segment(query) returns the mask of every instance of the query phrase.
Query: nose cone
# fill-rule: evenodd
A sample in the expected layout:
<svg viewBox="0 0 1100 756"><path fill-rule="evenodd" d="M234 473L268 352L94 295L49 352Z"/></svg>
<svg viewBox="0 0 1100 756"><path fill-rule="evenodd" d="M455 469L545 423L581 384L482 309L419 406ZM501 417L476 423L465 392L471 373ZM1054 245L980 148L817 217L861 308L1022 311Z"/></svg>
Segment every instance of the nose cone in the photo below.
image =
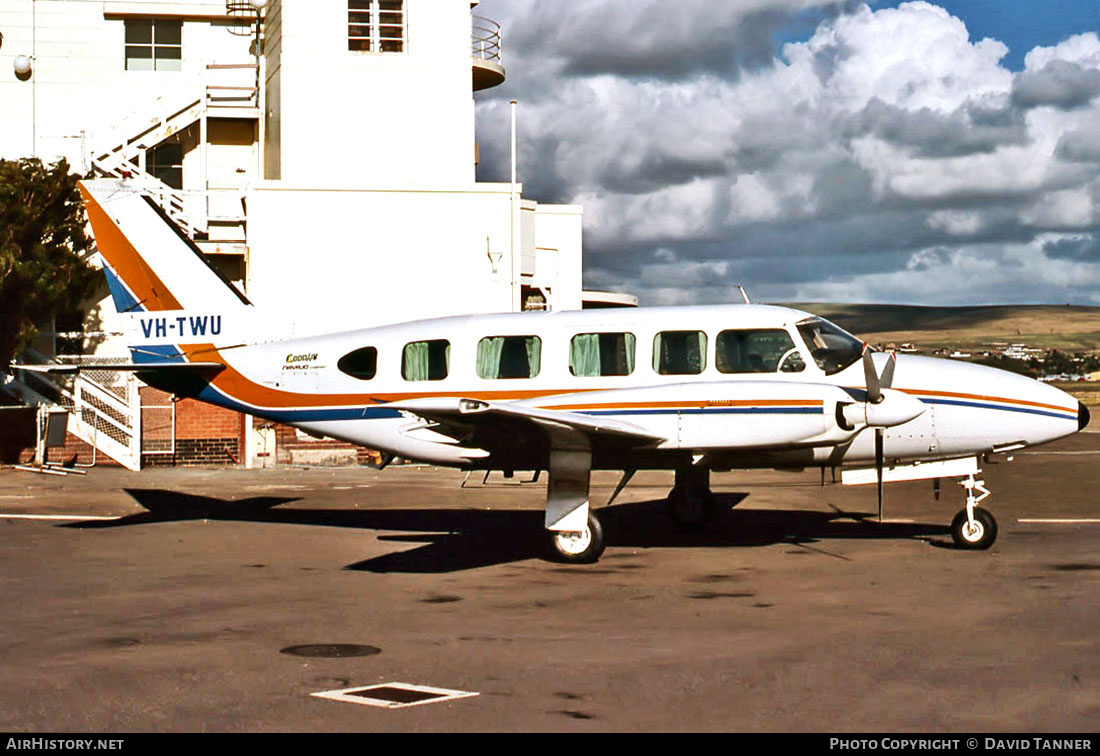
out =
<svg viewBox="0 0 1100 756"><path fill-rule="evenodd" d="M898 357L893 387L915 396L934 408L934 424L940 450L963 453L976 449L1018 444L1035 445L1067 436L1085 427L1090 418L1089 412L1076 398L1053 386L1019 375L977 364L915 356L903 355Z"/></svg>

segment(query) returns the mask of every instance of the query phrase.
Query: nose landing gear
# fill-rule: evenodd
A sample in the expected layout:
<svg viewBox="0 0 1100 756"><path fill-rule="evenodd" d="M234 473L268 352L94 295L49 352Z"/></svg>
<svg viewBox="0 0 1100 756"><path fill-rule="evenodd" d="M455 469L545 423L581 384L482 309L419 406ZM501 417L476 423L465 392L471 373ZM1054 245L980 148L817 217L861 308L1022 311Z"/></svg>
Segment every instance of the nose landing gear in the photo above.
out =
<svg viewBox="0 0 1100 756"><path fill-rule="evenodd" d="M997 536L997 522L991 513L976 505L992 494L984 485L984 481L978 480L972 474L965 480L958 483L967 490L966 507L958 513L952 521L951 530L953 540L958 548L968 550L984 550L991 547Z"/></svg>

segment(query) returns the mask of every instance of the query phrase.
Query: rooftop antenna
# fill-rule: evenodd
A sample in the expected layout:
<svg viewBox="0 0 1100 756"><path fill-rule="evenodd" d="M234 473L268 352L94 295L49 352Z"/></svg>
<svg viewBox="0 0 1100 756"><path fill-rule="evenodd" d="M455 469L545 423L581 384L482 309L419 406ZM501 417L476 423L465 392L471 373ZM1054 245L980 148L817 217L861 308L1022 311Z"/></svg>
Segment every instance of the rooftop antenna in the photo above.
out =
<svg viewBox="0 0 1100 756"><path fill-rule="evenodd" d="M742 297L745 304L752 304L743 286L739 284L737 287Z"/></svg>

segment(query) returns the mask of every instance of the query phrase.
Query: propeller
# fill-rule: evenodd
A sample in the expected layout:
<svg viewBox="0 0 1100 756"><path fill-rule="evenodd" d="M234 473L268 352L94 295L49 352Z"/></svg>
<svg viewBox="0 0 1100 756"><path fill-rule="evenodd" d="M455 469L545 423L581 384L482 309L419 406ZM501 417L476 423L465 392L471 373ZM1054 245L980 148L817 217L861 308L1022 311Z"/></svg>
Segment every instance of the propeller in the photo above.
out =
<svg viewBox="0 0 1100 756"><path fill-rule="evenodd" d="M884 429L909 422L925 412L926 407L919 399L904 392L892 389L897 359L896 353L889 353L881 374L877 372L872 356L873 349L865 342L862 353L862 359L866 390L863 402L837 403L837 423L846 431L856 431L860 426L874 428L874 446L880 522L882 518L884 453Z"/></svg>
<svg viewBox="0 0 1100 756"><path fill-rule="evenodd" d="M880 404L885 398L882 389L891 387L896 363L896 354L892 352L888 354L888 359L880 377L876 372L871 355L872 348L868 344L864 344L862 355L865 383L867 390L867 401L871 404Z"/></svg>
<svg viewBox="0 0 1100 756"><path fill-rule="evenodd" d="M885 398L882 390L891 388L896 362L896 354L891 352L881 375L876 372L871 355L871 347L865 343L862 354L863 365L867 391L867 403L874 405L881 404ZM875 429L874 441L876 480L878 511L878 519L881 524L883 517L883 481L884 459L884 427L878 425Z"/></svg>

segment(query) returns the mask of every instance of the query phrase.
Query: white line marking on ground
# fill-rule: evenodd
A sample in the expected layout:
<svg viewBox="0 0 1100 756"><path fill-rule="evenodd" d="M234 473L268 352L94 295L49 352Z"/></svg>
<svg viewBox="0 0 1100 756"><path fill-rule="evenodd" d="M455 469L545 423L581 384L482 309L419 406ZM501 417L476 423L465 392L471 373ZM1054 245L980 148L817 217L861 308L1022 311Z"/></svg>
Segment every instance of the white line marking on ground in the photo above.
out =
<svg viewBox="0 0 1100 756"><path fill-rule="evenodd" d="M18 519L41 520L93 521L104 521L121 519L118 516L93 516L71 515L18 514L12 513L0 513L0 519Z"/></svg>
<svg viewBox="0 0 1100 756"><path fill-rule="evenodd" d="M1037 518L1023 519L1017 519L1017 523L1040 524L1100 524L1100 518Z"/></svg>

